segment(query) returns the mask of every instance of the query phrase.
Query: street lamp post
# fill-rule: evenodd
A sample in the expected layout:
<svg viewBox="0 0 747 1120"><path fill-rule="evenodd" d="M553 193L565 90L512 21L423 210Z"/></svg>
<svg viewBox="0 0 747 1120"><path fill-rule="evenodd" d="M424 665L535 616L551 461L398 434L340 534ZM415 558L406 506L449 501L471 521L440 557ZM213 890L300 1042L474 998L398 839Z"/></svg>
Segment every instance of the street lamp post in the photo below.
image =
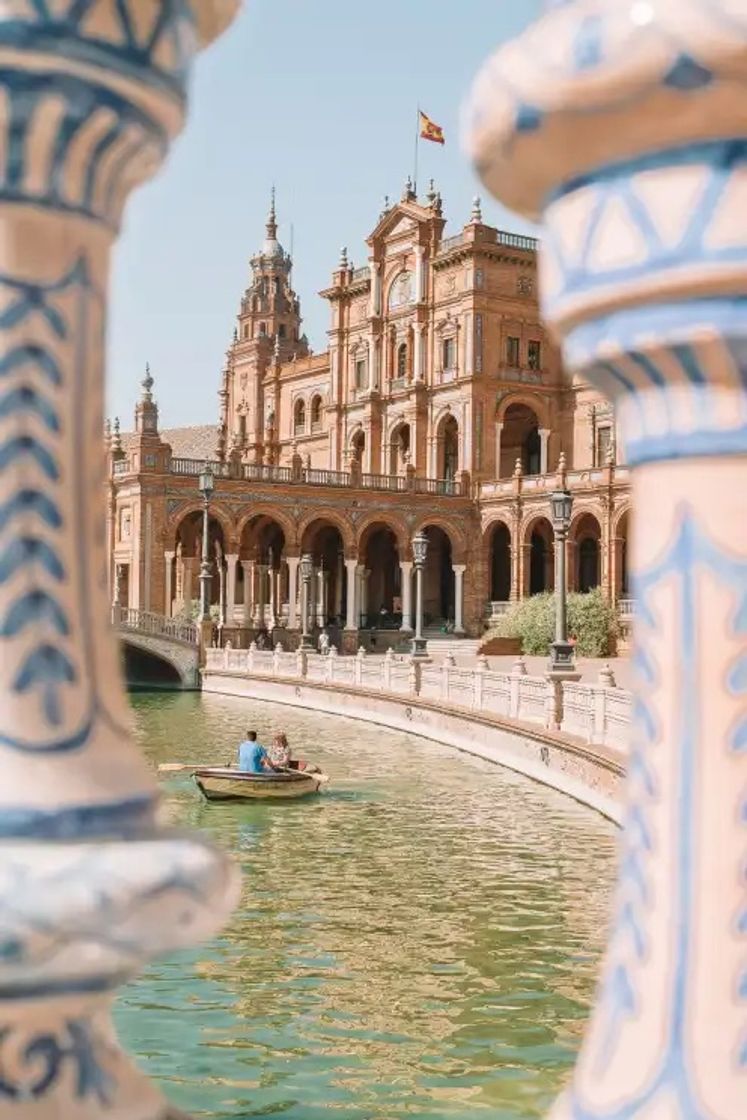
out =
<svg viewBox="0 0 747 1120"><path fill-rule="evenodd" d="M575 673L575 661L574 648L568 640L567 633L566 545L566 541L571 518L573 499L571 494L565 489L558 489L550 495L553 528L555 536L555 595L556 607L555 638L550 648L550 672L556 674Z"/></svg>
<svg viewBox="0 0 747 1120"><path fill-rule="evenodd" d="M313 557L308 553L304 553L300 558L301 586L301 611L302 619L301 650L308 652L313 652L313 645L309 631L309 619L310 585L313 572Z"/></svg>
<svg viewBox="0 0 747 1120"><path fill-rule="evenodd" d="M427 643L422 634L423 622L423 574L428 548L428 540L426 535L422 530L413 539L412 543L413 557L416 575L415 635L411 641L412 658L423 659L427 657Z"/></svg>
<svg viewBox="0 0 747 1120"><path fill-rule="evenodd" d="M214 477L210 464L206 463L199 477L199 487L203 500L203 519L202 552L199 580L200 584L200 601L199 622L204 622L209 618L210 610L210 586L212 574L209 549L209 506L214 488Z"/></svg>

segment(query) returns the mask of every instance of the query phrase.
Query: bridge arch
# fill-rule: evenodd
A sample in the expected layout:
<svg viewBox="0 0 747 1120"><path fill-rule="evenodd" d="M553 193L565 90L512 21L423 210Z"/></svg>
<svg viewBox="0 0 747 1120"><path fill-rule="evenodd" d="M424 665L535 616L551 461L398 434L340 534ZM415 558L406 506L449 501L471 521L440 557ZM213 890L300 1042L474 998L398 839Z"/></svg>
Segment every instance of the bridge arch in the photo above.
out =
<svg viewBox="0 0 747 1120"><path fill-rule="evenodd" d="M128 687L176 690L190 690L199 687L199 652L197 647L153 635L140 634L129 631L120 631L122 650L123 669Z"/></svg>

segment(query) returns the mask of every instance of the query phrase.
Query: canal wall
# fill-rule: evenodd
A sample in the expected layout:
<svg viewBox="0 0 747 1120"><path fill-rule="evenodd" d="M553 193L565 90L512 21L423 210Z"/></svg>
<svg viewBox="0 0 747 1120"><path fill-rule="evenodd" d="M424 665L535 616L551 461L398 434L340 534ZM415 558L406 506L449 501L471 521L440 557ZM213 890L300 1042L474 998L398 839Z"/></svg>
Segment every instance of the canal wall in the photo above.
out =
<svg viewBox="0 0 747 1120"><path fill-rule="evenodd" d="M599 685L559 685L521 672L521 663L512 674L490 672L483 666L465 669L447 662L441 665L416 665L406 658L357 656L348 658L226 649L208 651L203 677L203 691L278 703L348 717L415 734L500 764L573 797L619 824L629 725L629 695L621 690Z"/></svg>

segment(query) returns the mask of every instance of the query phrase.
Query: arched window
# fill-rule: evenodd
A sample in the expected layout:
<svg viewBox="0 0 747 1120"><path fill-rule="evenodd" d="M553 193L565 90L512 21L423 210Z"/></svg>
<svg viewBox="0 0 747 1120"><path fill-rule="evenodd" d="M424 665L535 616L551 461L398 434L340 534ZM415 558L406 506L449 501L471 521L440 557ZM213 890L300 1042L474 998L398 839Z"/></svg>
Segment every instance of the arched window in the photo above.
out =
<svg viewBox="0 0 747 1120"><path fill-rule="evenodd" d="M311 431L319 431L322 426L322 400L321 396L317 395L312 399L311 406Z"/></svg>
<svg viewBox="0 0 747 1120"><path fill-rule="evenodd" d="M243 328L243 336L246 340L249 336L249 325L245 324Z"/></svg>
<svg viewBox="0 0 747 1120"><path fill-rule="evenodd" d="M294 409L294 434L301 434L305 432L306 422L306 409L304 399L297 399Z"/></svg>
<svg viewBox="0 0 747 1120"><path fill-rule="evenodd" d="M398 347L397 356L397 378L402 379L406 377L407 369L407 343L403 343Z"/></svg>
<svg viewBox="0 0 747 1120"><path fill-rule="evenodd" d="M261 321L259 327L259 332L260 336L266 336L267 332L266 323Z"/></svg>

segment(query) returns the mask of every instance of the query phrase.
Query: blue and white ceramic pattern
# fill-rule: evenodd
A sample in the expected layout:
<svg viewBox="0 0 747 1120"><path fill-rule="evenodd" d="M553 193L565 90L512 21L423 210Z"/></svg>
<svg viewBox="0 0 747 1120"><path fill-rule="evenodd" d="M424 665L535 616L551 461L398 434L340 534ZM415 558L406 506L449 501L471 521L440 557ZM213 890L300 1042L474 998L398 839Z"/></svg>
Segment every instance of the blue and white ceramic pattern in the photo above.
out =
<svg viewBox="0 0 747 1120"><path fill-rule="evenodd" d="M237 876L229 862L202 841L157 828L155 783L128 732L128 713L115 641L110 633L104 532L103 379L109 253L127 195L156 169L183 123L187 76L197 48L213 39L233 17L233 0L201 0L194 8L184 0L76 0L45 4L8 0L0 8L0 463L0 845L0 1114L13 1120L121 1118L149 1120L168 1115L168 1106L119 1049L107 1013L114 989L153 955L199 940L219 927L237 899Z"/></svg>
<svg viewBox="0 0 747 1120"><path fill-rule="evenodd" d="M747 116L747 7L743 0L572 0L553 4L532 29L489 62L476 82L466 117L467 141L478 171L501 201L543 222L542 297L546 317L563 342L566 365L612 397L633 474L636 709L629 769L628 802L615 918L593 1021L572 1083L552 1113L553 1120L743 1120L747 1111Z"/></svg>

